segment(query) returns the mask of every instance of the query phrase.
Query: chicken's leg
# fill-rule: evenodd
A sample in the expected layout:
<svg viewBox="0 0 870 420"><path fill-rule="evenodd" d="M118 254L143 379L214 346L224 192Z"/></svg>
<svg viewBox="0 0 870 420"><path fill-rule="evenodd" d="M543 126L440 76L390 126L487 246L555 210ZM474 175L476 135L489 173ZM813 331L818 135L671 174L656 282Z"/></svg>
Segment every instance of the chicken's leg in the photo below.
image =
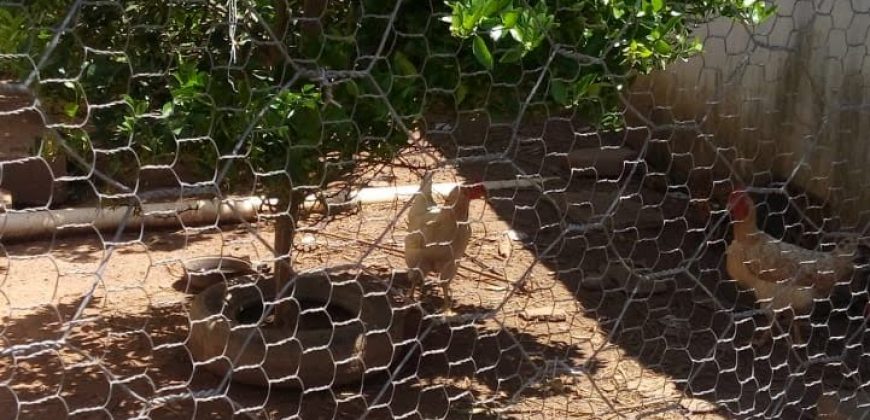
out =
<svg viewBox="0 0 870 420"><path fill-rule="evenodd" d="M769 327L760 331L756 330L753 334L752 343L754 347L761 347L767 344L771 340L772 336L772 330L776 322L776 314L765 313L764 316L767 321Z"/></svg>
<svg viewBox="0 0 870 420"><path fill-rule="evenodd" d="M439 278L443 292L444 298L444 302L442 308L442 312L446 315L452 314L452 302L450 294L450 284L457 271L457 265L455 261L451 259L451 260L444 264L441 269Z"/></svg>
<svg viewBox="0 0 870 420"><path fill-rule="evenodd" d="M423 283L424 279L424 275L420 269L415 267L408 270L408 278L410 283L410 287L407 296L410 300L414 301L414 294L418 285Z"/></svg>
<svg viewBox="0 0 870 420"><path fill-rule="evenodd" d="M779 313L765 314L765 318L769 320L770 328L763 330L760 334L756 333L753 339L753 346L760 347L771 341L773 336L773 329L776 328L779 334L787 331L792 340L792 344L800 345L804 343L799 324L793 313L787 311L786 315ZM789 321L789 327L784 329L784 324L780 321Z"/></svg>
<svg viewBox="0 0 870 420"><path fill-rule="evenodd" d="M790 323L790 332L793 345L801 345L805 344L804 338L803 338L801 330L801 321L798 320L794 314L791 314L789 318Z"/></svg>

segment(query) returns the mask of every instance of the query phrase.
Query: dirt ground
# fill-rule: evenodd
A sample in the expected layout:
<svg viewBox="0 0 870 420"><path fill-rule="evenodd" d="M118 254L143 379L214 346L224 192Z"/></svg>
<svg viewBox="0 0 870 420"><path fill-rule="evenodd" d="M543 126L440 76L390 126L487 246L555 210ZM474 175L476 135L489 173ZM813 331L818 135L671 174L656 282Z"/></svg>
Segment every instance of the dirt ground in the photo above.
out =
<svg viewBox="0 0 870 420"><path fill-rule="evenodd" d="M148 230L126 233L118 244L105 232L2 245L0 261L0 419L70 417L87 419L147 416L154 418L273 418L297 415L302 418L404 418L713 418L759 415L808 416L829 378L860 361L862 346L847 341L859 324L826 313L819 316L829 321L805 350L811 357L841 355L840 364L802 363L781 339L772 348L756 349L747 343L757 321L734 316L752 305L722 271L725 241L697 215L690 202L647 186L648 174L611 180L567 175L557 161L583 141L569 134L550 134L563 139L521 154L517 168L507 164L463 165L460 171L445 171L435 180L510 179L520 170L558 178L546 184L547 197L568 200L567 216L536 190L491 190L486 201L471 204L473 239L451 288L459 316L498 310L494 316L478 322L424 323L421 335L403 346L389 373L375 373L362 384L304 392L236 385L212 395L221 379L195 363L186 347L190 294L186 292L180 261L205 255L230 255L268 262L273 228L267 217L251 226L190 227L184 230ZM393 281L399 292L407 288L402 250L405 202L364 205L356 212L325 220L317 214L303 218L297 240L307 235L314 245L294 251L293 264L299 270L353 263ZM442 156L462 156L470 150L457 137L473 142L473 134L431 140L440 146L408 151L390 166L371 168L366 178L372 186L414 184L420 179L413 167L429 165ZM652 272L675 271L662 277L655 292L636 293L617 284L591 287L622 260ZM625 197L611 212L609 233L594 230L561 236L565 223L603 212L619 196ZM437 287L421 303L433 312L442 302ZM530 320L523 313L541 309L559 315ZM504 150L492 131L484 137L490 150ZM505 233L515 231L508 256L503 255ZM526 278L524 290L514 291L513 282Z"/></svg>
<svg viewBox="0 0 870 420"><path fill-rule="evenodd" d="M118 246L99 280L89 273L95 272L104 253L101 241L83 238L65 238L51 247L41 242L8 247L8 269L2 288L8 317L4 319L4 347L63 338L62 331L69 329L65 344L21 359L6 358L0 371L7 385L2 406L19 408L21 418L54 416L80 412L83 418L100 418L109 414L125 417L139 413L146 406L117 384L121 382L143 398L213 388L221 378L194 369L184 345L189 321L185 310L190 297L173 286L181 277L177 260L196 256L222 254L260 259L269 254L245 232L234 230L220 233L206 232L186 235L175 232L161 232L146 236L144 242ZM588 362L587 357L600 349L597 359L613 363L594 363L595 377L605 394L617 392L627 411L678 403L679 393L664 375L650 373L643 378L644 368L618 348L602 347L607 337L548 268L539 264L532 269L533 292L511 299L495 320L474 325L444 325L420 341L427 354L400 372L413 380L394 388L385 401L390 409L371 413L375 419L415 413L424 418L488 413L497 408L506 408L505 415L598 415L610 411L585 376L541 378L541 383L521 390L547 359L561 359L579 367ZM385 377L375 377L359 397L357 387L307 394L232 385L228 398L152 408L145 412L156 418L185 417L195 409L195 418L229 417L234 405L281 417L300 412L306 418L345 417L360 414L385 384ZM394 206L370 206L356 217L343 219L317 235L318 249L296 254L297 267L343 264L358 261L372 248L358 241L375 241L390 221ZM485 276L463 269L452 287L458 313L492 310L505 298L509 285L491 274ZM533 262L531 252L517 250L509 266L496 255L495 240L506 227L478 205L480 234L468 253L493 267L506 268L508 278L516 278ZM557 322L526 322L517 313L528 307L550 308L565 312L570 318ZM380 270L403 269L403 260L394 252L377 249L361 260ZM96 286L95 298L73 326L69 323L87 291ZM400 247L390 238L382 243L392 248ZM481 271L473 262L463 261L463 266ZM434 310L441 301L436 297L427 306ZM265 227L261 232L266 238L272 233Z"/></svg>

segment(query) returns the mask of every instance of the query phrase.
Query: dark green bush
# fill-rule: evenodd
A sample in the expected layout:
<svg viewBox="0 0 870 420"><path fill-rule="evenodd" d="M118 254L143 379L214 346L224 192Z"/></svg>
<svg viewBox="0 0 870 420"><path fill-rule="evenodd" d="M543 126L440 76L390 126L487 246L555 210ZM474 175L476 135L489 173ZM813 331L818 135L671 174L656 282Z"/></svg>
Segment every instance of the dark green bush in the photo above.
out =
<svg viewBox="0 0 870 420"><path fill-rule="evenodd" d="M690 35L694 25L720 15L750 24L760 22L773 12L765 3L748 0L452 0L406 0L400 3L377 0L338 1L314 0L240 0L234 25L225 0L86 2L76 9L72 0L33 0L17 5L0 6L0 76L28 82L49 114L59 123L67 142L88 157L97 149L133 151L139 164L169 164L185 157L201 164L205 179L217 179L217 164L233 158L237 169L255 174L261 187L286 201L352 170L358 158L386 159L407 142L407 132L428 112L484 110L497 117L516 117L527 98L551 108L574 108L595 125L619 127L619 92L636 76L699 53L702 46ZM118 164L118 174L132 168Z"/></svg>

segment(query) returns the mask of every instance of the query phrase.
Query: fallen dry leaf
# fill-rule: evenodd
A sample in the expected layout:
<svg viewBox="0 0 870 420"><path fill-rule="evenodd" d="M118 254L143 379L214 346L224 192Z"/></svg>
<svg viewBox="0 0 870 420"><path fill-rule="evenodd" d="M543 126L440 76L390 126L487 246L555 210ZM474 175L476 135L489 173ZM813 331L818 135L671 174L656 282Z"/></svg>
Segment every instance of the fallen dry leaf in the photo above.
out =
<svg viewBox="0 0 870 420"><path fill-rule="evenodd" d="M564 311L558 308L546 307L541 307L539 308L533 308L524 310L519 314L522 319L529 321L535 321L558 322L565 321L567 317Z"/></svg>
<svg viewBox="0 0 870 420"><path fill-rule="evenodd" d="M507 234L503 234L499 240L497 250L499 256L505 259L509 259L511 255L513 250L513 246L512 242L510 238Z"/></svg>

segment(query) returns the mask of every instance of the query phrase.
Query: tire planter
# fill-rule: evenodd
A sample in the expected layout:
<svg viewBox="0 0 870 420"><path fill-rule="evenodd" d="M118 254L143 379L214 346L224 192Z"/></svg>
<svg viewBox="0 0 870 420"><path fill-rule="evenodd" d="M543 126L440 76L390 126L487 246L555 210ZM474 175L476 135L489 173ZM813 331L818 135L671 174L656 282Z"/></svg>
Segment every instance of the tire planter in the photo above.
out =
<svg viewBox="0 0 870 420"><path fill-rule="evenodd" d="M244 275L255 274L256 272L249 261L240 258L225 256L208 256L190 259L184 262L184 268L185 276L188 281L187 286L187 290L195 293L203 290L214 284L224 282L230 279Z"/></svg>
<svg viewBox="0 0 870 420"><path fill-rule="evenodd" d="M398 355L397 344L406 335L403 312L393 310L386 293L365 292L352 275L339 282L335 277L322 274L299 276L289 298L294 308L291 319L283 329L262 320L263 308L274 303L274 281L260 276L245 276L227 284L223 282L213 284L194 298L190 311L191 329L187 346L194 359L205 369L220 376L231 374L231 381L251 385L303 389L350 384L362 381L369 373L384 372Z"/></svg>

